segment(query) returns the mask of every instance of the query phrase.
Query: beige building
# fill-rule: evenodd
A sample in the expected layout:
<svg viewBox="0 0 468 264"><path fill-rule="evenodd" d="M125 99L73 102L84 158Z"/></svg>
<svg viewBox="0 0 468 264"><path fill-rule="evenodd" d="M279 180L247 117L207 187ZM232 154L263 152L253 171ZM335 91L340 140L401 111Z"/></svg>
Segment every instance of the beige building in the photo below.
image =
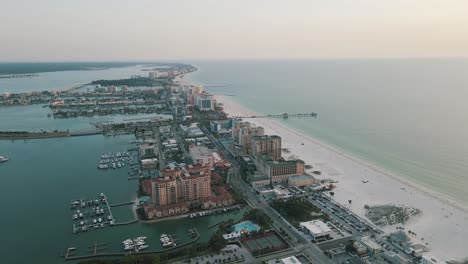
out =
<svg viewBox="0 0 468 264"><path fill-rule="evenodd" d="M287 182L289 177L295 175L300 175L304 174L304 161L300 160L288 160L290 161L282 160L273 160L267 155L256 155L256 161L257 169L264 174L269 177L270 177L273 183Z"/></svg>
<svg viewBox="0 0 468 264"><path fill-rule="evenodd" d="M158 206L162 206L197 200L211 196L211 171L209 166L190 166L186 169L172 168L161 171L161 176L152 181L152 200L154 205Z"/></svg>
<svg viewBox="0 0 468 264"><path fill-rule="evenodd" d="M232 134L232 138L237 142L239 142L239 136L241 128L250 128L251 126L252 125L248 122L244 122L240 120L233 120Z"/></svg>
<svg viewBox="0 0 468 264"><path fill-rule="evenodd" d="M242 145L243 148L246 153L250 152L251 148L252 138L256 136L263 136L264 134L264 128L262 127L249 127L247 128L241 128L239 132L239 139L238 141L240 145Z"/></svg>
<svg viewBox="0 0 468 264"><path fill-rule="evenodd" d="M279 160L281 157L281 137L276 135L265 135L263 136L254 136L252 137L251 146L251 153L252 155L263 154L268 154L274 160Z"/></svg>

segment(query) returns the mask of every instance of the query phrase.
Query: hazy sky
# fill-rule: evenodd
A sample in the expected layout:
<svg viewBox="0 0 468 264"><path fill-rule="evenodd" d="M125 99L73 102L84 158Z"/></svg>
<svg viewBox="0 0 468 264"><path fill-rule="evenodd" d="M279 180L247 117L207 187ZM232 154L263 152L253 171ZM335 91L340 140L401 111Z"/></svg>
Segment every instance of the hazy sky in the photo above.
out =
<svg viewBox="0 0 468 264"><path fill-rule="evenodd" d="M371 57L468 57L468 0L285 0L281 1L269 0L103 0L0 0L0 61L132 60L255 58L326 58Z"/></svg>

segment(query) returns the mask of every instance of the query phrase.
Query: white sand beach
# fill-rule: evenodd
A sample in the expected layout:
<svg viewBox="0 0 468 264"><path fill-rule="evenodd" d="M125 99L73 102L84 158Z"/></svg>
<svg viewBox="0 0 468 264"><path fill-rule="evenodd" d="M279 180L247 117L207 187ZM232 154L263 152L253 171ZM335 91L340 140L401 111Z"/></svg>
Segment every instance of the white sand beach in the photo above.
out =
<svg viewBox="0 0 468 264"><path fill-rule="evenodd" d="M363 217L365 213L364 205L374 205L393 204L410 206L422 210L422 214L415 217L404 225L405 229L413 231L417 234L414 238L428 244L430 251L426 254L445 260L462 259L468 257L468 209L464 205L458 204L443 196L405 180L382 169L350 156L311 137L300 133L287 127L277 120L271 119L249 119L248 121L265 128L265 134L276 134L282 136L283 148L288 148L292 153L285 155L294 155L314 167L313 171L318 169L324 173L319 178L330 178L338 181L334 197L337 201L344 205L349 206L352 211ZM226 96L216 96L216 102L224 104L224 110L231 116L250 116L256 114ZM384 227L384 231L395 231L395 226ZM352 200L352 204L348 205L348 200ZM364 180L369 182L363 184Z"/></svg>

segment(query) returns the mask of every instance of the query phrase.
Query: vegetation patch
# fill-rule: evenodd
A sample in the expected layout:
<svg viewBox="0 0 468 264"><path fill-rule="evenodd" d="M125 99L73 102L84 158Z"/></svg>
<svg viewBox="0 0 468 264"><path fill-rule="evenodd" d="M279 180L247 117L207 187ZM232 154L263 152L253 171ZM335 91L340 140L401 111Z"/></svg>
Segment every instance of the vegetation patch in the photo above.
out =
<svg viewBox="0 0 468 264"><path fill-rule="evenodd" d="M298 199L290 199L285 201L281 200L277 200L273 201L272 206L277 212L287 219L288 222L292 225L298 227L300 222L302 222L319 219L324 221L328 221L329 219L328 215L322 213L320 208L315 206L306 200Z"/></svg>
<svg viewBox="0 0 468 264"><path fill-rule="evenodd" d="M152 79L144 77L140 77L138 78L123 79L115 80L97 80L92 82L91 84L95 85L108 86L120 86L124 85L132 87L147 87L160 86L169 85L171 82L170 78Z"/></svg>
<svg viewBox="0 0 468 264"><path fill-rule="evenodd" d="M366 212L366 216L375 224L381 226L391 225L398 224L403 224L407 222L411 217L419 214L423 212L418 209L410 207L402 206L391 205L369 206L365 205Z"/></svg>

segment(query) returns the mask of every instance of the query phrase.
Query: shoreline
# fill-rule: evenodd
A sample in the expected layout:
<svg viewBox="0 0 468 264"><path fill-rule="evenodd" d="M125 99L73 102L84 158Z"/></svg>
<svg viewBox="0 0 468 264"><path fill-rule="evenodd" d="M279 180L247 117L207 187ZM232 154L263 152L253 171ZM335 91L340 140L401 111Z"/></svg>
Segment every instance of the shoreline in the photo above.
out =
<svg viewBox="0 0 468 264"><path fill-rule="evenodd" d="M287 131L312 142L327 150L351 160L364 166L378 173L381 173L390 178L403 184L416 189L421 192L443 203L454 207L468 214L468 204L455 200L456 199L443 193L433 190L426 186L408 179L396 172L391 171L364 159L365 158L356 157L339 148L330 144L323 142L316 138L272 119L268 119L268 121L274 123L278 126ZM223 103L233 104L244 112L243 116L251 116L261 114L252 110L246 106L228 97L234 97L235 95L214 94L210 93L214 97L216 101ZM194 71L174 77L174 83L191 86L196 85L201 85L205 87L203 84L196 82L190 78L189 74L196 72L199 68ZM257 119L248 119L252 124L263 123ZM229 116L240 116L237 114L230 114L225 108L224 111ZM290 151L288 154L294 155L294 151Z"/></svg>
<svg viewBox="0 0 468 264"><path fill-rule="evenodd" d="M420 236L411 238L419 242L429 242L429 252L424 254L432 255L447 260L462 259L468 257L461 245L466 244L468 235L468 230L459 229L459 224L468 221L468 207L444 195L406 179L378 166L355 157L335 147L322 142L315 138L287 126L276 120L268 119L253 119L249 122L265 128L265 134L279 134L283 139L283 147L290 150L289 155L294 155L302 159L308 164L312 165L313 169L306 171L319 170L325 173L321 176L313 175L319 180L328 178L338 181L333 199L360 216L367 219L363 205L367 204L371 205L394 204L411 206L422 210L422 214L411 218L406 224L381 227L385 232L395 231L395 226L403 226L408 230L416 230ZM224 104L224 111L230 116L244 115L249 116L256 113L227 96L215 95L216 101ZM349 205L347 200L352 197L353 204ZM369 180L371 183L360 183L364 179ZM326 169L334 171L332 176ZM301 142L306 144L301 146Z"/></svg>

